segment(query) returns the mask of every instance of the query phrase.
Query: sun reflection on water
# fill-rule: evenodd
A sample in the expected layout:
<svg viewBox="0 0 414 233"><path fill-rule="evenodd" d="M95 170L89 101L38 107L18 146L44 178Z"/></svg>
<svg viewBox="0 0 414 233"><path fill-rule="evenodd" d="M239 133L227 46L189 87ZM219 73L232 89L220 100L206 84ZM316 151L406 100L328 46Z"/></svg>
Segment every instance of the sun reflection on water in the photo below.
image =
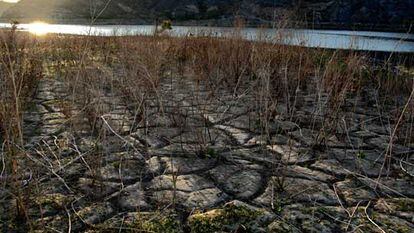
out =
<svg viewBox="0 0 414 233"><path fill-rule="evenodd" d="M41 21L37 21L30 23L28 26L28 31L33 34L39 36L45 35L49 32L48 29L48 25L50 25L46 23Z"/></svg>

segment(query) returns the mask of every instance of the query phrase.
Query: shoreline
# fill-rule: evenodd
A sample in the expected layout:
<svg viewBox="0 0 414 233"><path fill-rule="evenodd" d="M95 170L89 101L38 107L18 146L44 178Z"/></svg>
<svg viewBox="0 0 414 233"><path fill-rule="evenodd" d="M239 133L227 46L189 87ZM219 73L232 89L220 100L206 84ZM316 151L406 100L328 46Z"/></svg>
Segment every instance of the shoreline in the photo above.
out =
<svg viewBox="0 0 414 233"><path fill-rule="evenodd" d="M282 29L273 29L246 27L236 28L216 27L194 26L181 26L175 25L172 31L167 31L162 35L174 37L183 37L192 36L201 37L208 36L220 38L224 38L231 37L233 33L239 31L241 38L247 41L275 43L279 44L312 48L346 50L370 52L376 54L380 52L391 53L411 54L414 53L414 38L413 34L382 32L360 31L320 30L286 28ZM153 36L154 32L154 25L101 25L97 24L90 27L88 25L76 24L69 25L61 24L42 24L38 25L24 24L18 24L18 31L28 31L36 34L39 29L41 34L75 35L94 36L136 36L140 35L145 36ZM0 24L0 28L7 28L11 25L4 24Z"/></svg>
<svg viewBox="0 0 414 233"><path fill-rule="evenodd" d="M287 27L293 29L303 29L326 30L351 31L361 31L384 32L390 32L414 34L414 33L410 25L384 25L362 24L329 23L317 23L317 24L298 22L293 22L286 26ZM233 20L225 19L223 20L199 20L177 21L172 21L174 26L198 26L221 27L235 27ZM154 21L135 19L137 20L129 19L113 19L109 20L98 20L93 23L93 25L138 25L136 26L145 25L155 25ZM45 18L26 18L24 19L15 19L20 23L29 23L37 21L43 21L52 24L90 24L90 21L85 19L78 19L64 20ZM242 26L252 28L272 28L272 22L247 22ZM0 23L8 23L15 20L13 19L0 18Z"/></svg>

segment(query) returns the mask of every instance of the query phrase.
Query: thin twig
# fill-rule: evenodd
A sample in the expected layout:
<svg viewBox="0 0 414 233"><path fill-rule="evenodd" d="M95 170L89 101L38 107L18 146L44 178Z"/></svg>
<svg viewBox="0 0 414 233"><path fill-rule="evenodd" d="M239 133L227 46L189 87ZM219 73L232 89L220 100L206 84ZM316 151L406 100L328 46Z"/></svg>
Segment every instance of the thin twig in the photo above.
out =
<svg viewBox="0 0 414 233"><path fill-rule="evenodd" d="M368 220L375 226L383 233L386 233L380 226L371 219L367 212L367 210L371 202L370 200L367 205L364 209L364 211Z"/></svg>

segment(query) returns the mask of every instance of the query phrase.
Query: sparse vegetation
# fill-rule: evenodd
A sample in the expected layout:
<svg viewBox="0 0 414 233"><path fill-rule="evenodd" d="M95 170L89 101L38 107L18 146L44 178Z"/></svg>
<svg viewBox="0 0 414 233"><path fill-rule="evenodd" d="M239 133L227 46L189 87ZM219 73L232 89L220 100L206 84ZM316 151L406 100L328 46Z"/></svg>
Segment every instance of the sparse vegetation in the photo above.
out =
<svg viewBox="0 0 414 233"><path fill-rule="evenodd" d="M241 40L237 31L232 38L196 37L173 38L166 36L136 37L89 37L49 35L38 37L12 30L0 33L0 172L0 213L0 228L7 232L39 230L78 231L94 230L116 232L112 227L104 228L109 216L122 220L119 229L134 232L181 232L186 229L195 232L212 232L223 230L230 232L254 232L253 228L265 229L254 224L257 211L231 206L210 212L211 216L193 214L195 209L208 209L232 198L263 204L278 216L288 210L280 197L294 199L304 195L334 205L328 197L305 195L311 188L302 187L296 194L285 183L285 177L300 178L318 185L344 182L338 189L345 188L349 177L382 181L387 177L412 179L413 117L413 63L409 55L397 54L381 59L374 54L362 52L315 49ZM329 185L330 197L339 198L338 208L344 208L348 214L340 224L349 220L348 226L339 225L340 229L355 229L351 222L353 215L346 207L366 204L365 199L358 202L347 196L351 191L339 193ZM139 213L142 209L161 214L145 219L138 217L124 229L122 211ZM374 191L390 196L403 194L405 190L390 190L366 185L367 195ZM323 167L322 162L342 161L345 171ZM262 188L272 176L277 176L281 187ZM269 206L258 197L269 194L273 206ZM174 217L163 217L171 208L175 208ZM216 179L216 168L223 173L213 185L210 181ZM267 177L245 183L241 181L262 177ZM375 225L369 217L365 224ZM283 222L284 226L291 226L294 222ZM303 198L297 202L310 204ZM296 174L292 167L304 173ZM170 183L165 173L173 177ZM183 165L179 161L190 161Z"/></svg>

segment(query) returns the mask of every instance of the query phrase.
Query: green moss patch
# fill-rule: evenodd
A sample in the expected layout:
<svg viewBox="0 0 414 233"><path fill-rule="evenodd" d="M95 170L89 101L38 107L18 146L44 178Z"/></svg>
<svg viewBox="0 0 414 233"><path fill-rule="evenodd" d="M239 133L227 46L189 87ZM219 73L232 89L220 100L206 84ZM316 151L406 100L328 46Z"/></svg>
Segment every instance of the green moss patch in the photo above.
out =
<svg viewBox="0 0 414 233"><path fill-rule="evenodd" d="M41 205L51 205L56 208L62 208L69 204L73 199L73 197L68 196L58 193L53 193L55 194L50 194L42 195L35 199L36 204Z"/></svg>
<svg viewBox="0 0 414 233"><path fill-rule="evenodd" d="M260 227L258 219L265 214L263 211L250 208L248 206L229 203L221 209L217 209L213 210L203 213L193 215L189 218L188 222L191 232L198 233L204 233L221 231L230 232L235 232L241 230L248 232L260 232Z"/></svg>
<svg viewBox="0 0 414 233"><path fill-rule="evenodd" d="M163 215L157 215L151 218L142 218L141 216L137 215L137 217L134 223L133 222L133 227L137 228L145 232L173 233L177 233L182 232L182 229L180 221L178 219L177 215L172 213L173 214Z"/></svg>
<svg viewBox="0 0 414 233"><path fill-rule="evenodd" d="M131 212L124 216L117 216L108 220L101 224L96 227L97 232L142 232L165 233L179 233L183 232L182 225L178 215L175 212L167 211L162 213L160 212Z"/></svg>

